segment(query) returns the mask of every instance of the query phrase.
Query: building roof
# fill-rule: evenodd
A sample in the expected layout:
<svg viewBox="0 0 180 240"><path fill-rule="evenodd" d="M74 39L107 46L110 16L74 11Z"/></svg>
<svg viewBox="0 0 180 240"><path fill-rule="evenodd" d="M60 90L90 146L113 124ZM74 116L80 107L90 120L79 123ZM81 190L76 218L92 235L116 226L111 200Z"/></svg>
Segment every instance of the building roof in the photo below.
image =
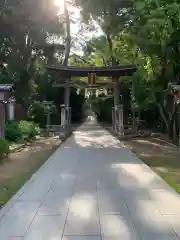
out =
<svg viewBox="0 0 180 240"><path fill-rule="evenodd" d="M136 73L137 67L136 65L128 65L104 67L73 67L61 66L59 67L51 65L49 65L46 67L49 71L58 72L60 76L64 76L69 77L67 76L78 77L76 76L83 77L87 77L88 75L88 73L96 73L97 76L111 77L116 76L114 77L127 76L132 76L135 71Z"/></svg>
<svg viewBox="0 0 180 240"><path fill-rule="evenodd" d="M0 91L11 91L13 86L12 84L0 84Z"/></svg>

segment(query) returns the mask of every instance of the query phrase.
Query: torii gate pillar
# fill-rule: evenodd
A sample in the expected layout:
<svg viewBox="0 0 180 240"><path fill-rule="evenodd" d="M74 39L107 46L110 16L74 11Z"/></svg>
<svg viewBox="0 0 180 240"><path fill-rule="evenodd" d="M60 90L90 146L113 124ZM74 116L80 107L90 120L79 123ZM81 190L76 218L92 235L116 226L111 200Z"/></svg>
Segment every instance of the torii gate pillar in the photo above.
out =
<svg viewBox="0 0 180 240"><path fill-rule="evenodd" d="M124 127L123 110L123 105L120 100L119 86L118 79L119 78L113 78L112 80L114 84L114 107L112 109L112 127L115 134L120 137L124 136Z"/></svg>
<svg viewBox="0 0 180 240"><path fill-rule="evenodd" d="M64 91L65 89L64 94L64 105L61 106L61 126L65 133L69 134L71 130L71 116L70 99L70 86L66 85Z"/></svg>

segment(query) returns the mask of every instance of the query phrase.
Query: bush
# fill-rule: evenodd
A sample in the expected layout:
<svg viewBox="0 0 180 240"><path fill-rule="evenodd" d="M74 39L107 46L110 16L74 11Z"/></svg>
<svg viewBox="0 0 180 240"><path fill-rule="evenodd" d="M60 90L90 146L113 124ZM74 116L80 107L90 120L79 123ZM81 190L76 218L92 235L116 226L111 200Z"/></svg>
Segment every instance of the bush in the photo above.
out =
<svg viewBox="0 0 180 240"><path fill-rule="evenodd" d="M46 123L46 119L43 106L41 104L37 103L32 103L34 104L31 104L28 110L28 118L29 120L34 122L38 124L43 128L44 127Z"/></svg>
<svg viewBox="0 0 180 240"><path fill-rule="evenodd" d="M34 138L37 134L38 136L41 132L40 128L39 128L38 124L32 123L34 122L25 121L20 121L19 126L19 127L24 139L27 139Z"/></svg>
<svg viewBox="0 0 180 240"><path fill-rule="evenodd" d="M111 98L109 98L105 100L101 103L100 108L100 120L103 121L110 123L112 122L112 115L113 99Z"/></svg>
<svg viewBox="0 0 180 240"><path fill-rule="evenodd" d="M0 139L0 161L5 155L6 157L9 153L9 143L5 140L1 138Z"/></svg>
<svg viewBox="0 0 180 240"><path fill-rule="evenodd" d="M14 121L7 121L5 127L5 136L6 140L10 141L11 142L15 142L21 138L22 138L22 134L18 124L18 122Z"/></svg>
<svg viewBox="0 0 180 240"><path fill-rule="evenodd" d="M71 110L71 118L72 122L78 122L82 120L84 116L83 112L84 108L83 110L85 100L84 96L84 92L79 92L81 93L77 94L77 90L76 89L72 89L71 92L70 102Z"/></svg>

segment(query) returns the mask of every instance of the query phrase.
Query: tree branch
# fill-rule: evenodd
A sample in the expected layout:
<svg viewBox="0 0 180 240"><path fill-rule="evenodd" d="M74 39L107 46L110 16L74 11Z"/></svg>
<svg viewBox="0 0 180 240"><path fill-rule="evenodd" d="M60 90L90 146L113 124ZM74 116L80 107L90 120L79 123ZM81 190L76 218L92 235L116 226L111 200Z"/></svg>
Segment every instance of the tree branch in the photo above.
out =
<svg viewBox="0 0 180 240"><path fill-rule="evenodd" d="M75 53L71 50L70 52L82 61L87 64L90 64L90 62L84 59L80 56Z"/></svg>

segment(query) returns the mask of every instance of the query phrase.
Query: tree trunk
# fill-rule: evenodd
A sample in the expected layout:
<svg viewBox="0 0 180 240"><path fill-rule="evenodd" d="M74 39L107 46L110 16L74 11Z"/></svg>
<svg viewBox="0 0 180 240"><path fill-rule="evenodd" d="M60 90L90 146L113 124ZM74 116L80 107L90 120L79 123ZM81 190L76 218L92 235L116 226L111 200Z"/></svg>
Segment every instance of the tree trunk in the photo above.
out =
<svg viewBox="0 0 180 240"><path fill-rule="evenodd" d="M178 135L179 133L178 140L178 145L180 148L180 104L178 107L179 112L178 110L178 124L179 128Z"/></svg>
<svg viewBox="0 0 180 240"><path fill-rule="evenodd" d="M162 65L160 77L163 79L164 79L166 75L167 63L168 62L167 57L167 50L164 54L164 55L161 59L161 67Z"/></svg>
<svg viewBox="0 0 180 240"><path fill-rule="evenodd" d="M109 47L111 59L111 62L112 66L118 65L117 64L117 62L113 55L113 43L111 37L111 36L107 31L106 36Z"/></svg>
<svg viewBox="0 0 180 240"><path fill-rule="evenodd" d="M170 137L175 145L177 142L177 138L176 140L177 136L176 125L176 120L175 122L176 118L177 106L176 104L173 104L173 110L172 115L170 119L170 125L169 127Z"/></svg>
<svg viewBox="0 0 180 240"><path fill-rule="evenodd" d="M131 104L132 118L133 118L132 121L132 128L133 132L136 132L137 130L136 116L136 112L133 105L134 105L136 101L135 94L135 88L133 80L132 83L132 91L131 100Z"/></svg>
<svg viewBox="0 0 180 240"><path fill-rule="evenodd" d="M172 140L174 144L177 144L177 132L176 125L176 121L174 121L173 124L173 130L172 134L173 134Z"/></svg>
<svg viewBox="0 0 180 240"><path fill-rule="evenodd" d="M69 57L70 53L71 45L71 35L70 22L69 11L68 13L67 4L65 0L64 3L64 10L65 14L66 28L66 46L65 55L63 63L64 66L67 66L68 64Z"/></svg>
<svg viewBox="0 0 180 240"><path fill-rule="evenodd" d="M135 111L136 110L132 109L132 128L133 132L136 132L136 116Z"/></svg>
<svg viewBox="0 0 180 240"><path fill-rule="evenodd" d="M169 124L168 120L165 115L163 110L163 106L160 105L162 104L157 104L157 105L159 112L160 115L166 127L166 129L169 136L170 133Z"/></svg>
<svg viewBox="0 0 180 240"><path fill-rule="evenodd" d="M138 120L137 127L137 131L141 130L140 129L140 123L141 117L141 113L140 109L138 109L138 113L137 122Z"/></svg>
<svg viewBox="0 0 180 240"><path fill-rule="evenodd" d="M177 130L175 124L176 124L175 122L175 118L177 110L177 106L176 105L173 107L173 111L171 117L170 116L166 117L165 113L164 115L164 109L163 111L164 106L162 106L159 104L158 103L158 107L160 115L162 119L165 124L167 132L167 133L169 137L173 142L174 143L176 144L177 138L176 140L177 136Z"/></svg>

